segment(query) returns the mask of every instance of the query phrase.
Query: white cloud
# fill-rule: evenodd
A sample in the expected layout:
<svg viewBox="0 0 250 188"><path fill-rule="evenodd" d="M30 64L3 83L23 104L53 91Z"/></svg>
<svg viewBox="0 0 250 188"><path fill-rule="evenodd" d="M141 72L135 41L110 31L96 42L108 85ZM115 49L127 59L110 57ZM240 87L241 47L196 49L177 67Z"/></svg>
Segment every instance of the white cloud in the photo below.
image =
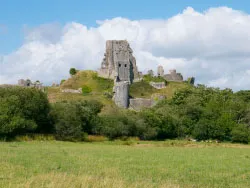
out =
<svg viewBox="0 0 250 188"><path fill-rule="evenodd" d="M225 7L211 8L204 12L198 12L189 6L180 14L174 16L166 20L130 20L120 17L109 20L97 21L98 26L94 28L88 28L82 24L73 22L63 26L58 23L42 25L39 27L31 29L26 29L25 43L16 51L3 57L0 63L0 83L16 83L19 78L30 78L34 80L38 79L46 83L57 81L68 76L68 71L71 67L75 67L79 69L99 69L105 48L105 41L113 39L121 40L127 39L133 48L139 70L144 71L151 69L156 70L157 65L162 64L166 73L168 69L175 69L183 74L185 78L191 76L195 76L197 82L211 86L224 88L229 87L237 90L250 88L249 62L250 58L250 15L242 12Z"/></svg>

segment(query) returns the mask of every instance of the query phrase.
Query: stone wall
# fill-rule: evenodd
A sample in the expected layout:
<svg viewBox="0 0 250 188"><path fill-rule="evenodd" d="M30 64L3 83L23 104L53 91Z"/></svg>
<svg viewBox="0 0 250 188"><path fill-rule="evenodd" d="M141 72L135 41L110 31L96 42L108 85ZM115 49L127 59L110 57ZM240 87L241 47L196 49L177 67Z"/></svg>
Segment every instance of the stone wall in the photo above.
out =
<svg viewBox="0 0 250 188"><path fill-rule="evenodd" d="M165 82L150 82L149 84L153 87L157 89L161 89L166 88L166 86Z"/></svg>
<svg viewBox="0 0 250 188"><path fill-rule="evenodd" d="M154 103L152 99L138 98L134 98L136 99L130 99L129 102L130 103L129 107L134 110L139 111L143 109L144 108L148 108L152 107L152 106Z"/></svg>
<svg viewBox="0 0 250 188"><path fill-rule="evenodd" d="M128 108L129 106L129 82L127 81L123 81L119 82L115 82L115 84L113 90L114 94L113 99L116 105L121 108Z"/></svg>
<svg viewBox="0 0 250 188"><path fill-rule="evenodd" d="M170 74L165 74L163 77L168 81L183 81L183 75L182 77L181 73L176 73L176 72L175 68L174 70L170 70L169 73Z"/></svg>
<svg viewBox="0 0 250 188"><path fill-rule="evenodd" d="M60 91L63 93L72 93L81 94L82 93L82 89L80 88L76 90L74 89L61 89Z"/></svg>

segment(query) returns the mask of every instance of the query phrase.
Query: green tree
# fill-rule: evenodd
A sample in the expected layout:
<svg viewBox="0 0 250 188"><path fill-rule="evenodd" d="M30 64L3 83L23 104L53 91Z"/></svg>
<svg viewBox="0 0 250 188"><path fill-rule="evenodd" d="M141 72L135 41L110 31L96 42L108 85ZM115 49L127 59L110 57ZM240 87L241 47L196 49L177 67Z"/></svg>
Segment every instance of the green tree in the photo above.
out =
<svg viewBox="0 0 250 188"><path fill-rule="evenodd" d="M239 124L233 128L232 131L232 140L233 142L248 143L250 140L250 129L248 125L244 124Z"/></svg>
<svg viewBox="0 0 250 188"><path fill-rule="evenodd" d="M70 68L70 71L69 72L71 76L75 75L77 72L78 71L74 68Z"/></svg>
<svg viewBox="0 0 250 188"><path fill-rule="evenodd" d="M92 134L99 121L98 113L100 112L103 106L102 104L97 101L73 101L69 102L64 102L56 103L53 105L53 109L51 113L51 117L53 117L53 119L55 126L55 132L57 139L62 140L66 140L73 141L82 140L85 133Z"/></svg>
<svg viewBox="0 0 250 188"><path fill-rule="evenodd" d="M52 127L49 120L49 116L50 106L46 94L41 91L34 88L10 87L5 88L0 88L0 134L13 135L34 131L39 132L47 132L51 131Z"/></svg>

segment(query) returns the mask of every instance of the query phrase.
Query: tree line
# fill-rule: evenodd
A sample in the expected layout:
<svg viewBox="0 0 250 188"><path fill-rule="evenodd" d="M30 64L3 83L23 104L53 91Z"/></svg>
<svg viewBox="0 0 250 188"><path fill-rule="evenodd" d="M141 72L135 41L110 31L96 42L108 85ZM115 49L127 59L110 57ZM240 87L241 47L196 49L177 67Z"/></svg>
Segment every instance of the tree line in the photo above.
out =
<svg viewBox="0 0 250 188"><path fill-rule="evenodd" d="M226 141L248 143L250 140L250 91L240 91L235 93L230 89L221 90L217 88L213 88L202 85L192 87L178 90L171 99L162 100L154 107L137 112L126 110L120 110L116 114L100 115L103 105L99 102L94 100L86 101L65 101L52 104L49 103L46 93L34 88L10 87L0 89L0 137L11 138L15 136L30 133L39 133L54 134L58 140L77 141L83 140L87 134L105 136L112 140L117 138L134 136L138 137L142 140L155 140L193 138L193 139L202 140L214 139L222 141Z"/></svg>

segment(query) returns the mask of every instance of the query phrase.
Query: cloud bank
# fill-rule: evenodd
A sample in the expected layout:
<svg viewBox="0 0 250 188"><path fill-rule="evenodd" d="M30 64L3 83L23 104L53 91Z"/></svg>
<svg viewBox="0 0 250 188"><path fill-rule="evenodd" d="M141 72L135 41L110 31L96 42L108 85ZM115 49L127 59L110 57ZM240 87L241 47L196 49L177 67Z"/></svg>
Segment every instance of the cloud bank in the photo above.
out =
<svg viewBox="0 0 250 188"><path fill-rule="evenodd" d="M237 90L250 88L250 15L230 8L225 7L211 8L204 12L198 12L189 6L182 13L165 20L131 20L119 17L109 20L97 21L98 26L93 28L89 28L79 23L72 22L63 26L55 23L42 25L36 28L26 30L25 42L18 50L8 55L0 56L0 84L7 83L16 83L18 79L23 78L38 79L47 84L54 82L58 82L63 78L68 77L68 72L71 66L80 69L90 69L95 70L99 68L102 60L105 48L105 41L114 39L119 40L128 40L134 52L139 70L145 72L149 69L156 70L157 65L161 65L165 68L165 72L174 68L183 74L184 78L191 76L196 76L196 82L211 86L224 88L227 87Z"/></svg>

